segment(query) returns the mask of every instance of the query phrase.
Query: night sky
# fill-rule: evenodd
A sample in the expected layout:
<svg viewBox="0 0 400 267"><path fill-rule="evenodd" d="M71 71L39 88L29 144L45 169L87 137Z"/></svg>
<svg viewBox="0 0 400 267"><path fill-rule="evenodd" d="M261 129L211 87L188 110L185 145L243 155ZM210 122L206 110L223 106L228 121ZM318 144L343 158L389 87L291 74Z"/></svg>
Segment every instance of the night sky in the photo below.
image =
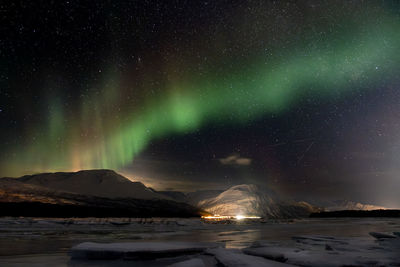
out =
<svg viewBox="0 0 400 267"><path fill-rule="evenodd" d="M235 184L253 183L271 187L297 198L347 199L400 208L400 6L397 1L111 1L7 1L0 4L1 23L0 54L0 176L16 177L24 174L54 171L75 171L83 169L113 169L156 189L193 191L199 189L224 189Z"/></svg>

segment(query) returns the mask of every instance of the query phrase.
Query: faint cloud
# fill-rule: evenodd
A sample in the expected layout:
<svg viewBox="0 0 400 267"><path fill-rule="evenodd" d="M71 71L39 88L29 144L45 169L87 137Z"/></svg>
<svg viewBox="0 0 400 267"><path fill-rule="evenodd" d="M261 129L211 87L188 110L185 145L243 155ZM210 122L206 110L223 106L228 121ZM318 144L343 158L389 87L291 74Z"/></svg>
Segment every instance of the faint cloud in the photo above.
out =
<svg viewBox="0 0 400 267"><path fill-rule="evenodd" d="M219 161L221 164L226 165L234 165L247 166L251 164L252 160L253 159L242 157L241 158L239 154L233 154L221 159L220 157Z"/></svg>

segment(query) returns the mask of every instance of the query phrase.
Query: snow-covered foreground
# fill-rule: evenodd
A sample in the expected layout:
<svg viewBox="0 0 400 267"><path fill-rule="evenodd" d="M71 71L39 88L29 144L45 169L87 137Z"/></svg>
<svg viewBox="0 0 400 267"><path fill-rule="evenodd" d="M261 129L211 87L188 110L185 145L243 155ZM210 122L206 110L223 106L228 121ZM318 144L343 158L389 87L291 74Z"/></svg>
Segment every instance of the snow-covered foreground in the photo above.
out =
<svg viewBox="0 0 400 267"><path fill-rule="evenodd" d="M210 224L197 219L156 218L152 219L120 219L116 218L98 219L94 218L82 219L44 219L22 218L0 218L0 266L78 266L242 266L281 266L290 265L313 266L384 266L400 266L400 219L349 219L312 219L263 222L247 222L243 221L227 224Z"/></svg>

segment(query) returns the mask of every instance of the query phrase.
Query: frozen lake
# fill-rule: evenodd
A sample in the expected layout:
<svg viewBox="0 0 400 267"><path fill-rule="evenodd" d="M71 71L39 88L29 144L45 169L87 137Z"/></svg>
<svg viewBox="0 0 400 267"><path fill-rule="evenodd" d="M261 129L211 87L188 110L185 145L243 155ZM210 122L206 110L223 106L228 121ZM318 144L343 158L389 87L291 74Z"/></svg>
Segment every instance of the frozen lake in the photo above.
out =
<svg viewBox="0 0 400 267"><path fill-rule="evenodd" d="M169 242L173 241L184 242L215 242L223 244L227 248L245 248L250 246L253 242L262 240L275 241L288 246L294 243L293 236L313 235L330 236L341 238L362 238L368 240L375 239L367 233L372 232L392 233L400 231L400 218L351 218L329 219L309 219L263 222L250 222L240 221L230 224L214 224L206 223L199 219L153 218L141 219L96 218L74 219L16 218L0 218L0 266L13 265L41 266L45 262L50 265L93 266L91 262L82 262L70 260L69 252L72 247L83 242L100 242L104 243L115 242ZM129 263L120 261L121 266Z"/></svg>

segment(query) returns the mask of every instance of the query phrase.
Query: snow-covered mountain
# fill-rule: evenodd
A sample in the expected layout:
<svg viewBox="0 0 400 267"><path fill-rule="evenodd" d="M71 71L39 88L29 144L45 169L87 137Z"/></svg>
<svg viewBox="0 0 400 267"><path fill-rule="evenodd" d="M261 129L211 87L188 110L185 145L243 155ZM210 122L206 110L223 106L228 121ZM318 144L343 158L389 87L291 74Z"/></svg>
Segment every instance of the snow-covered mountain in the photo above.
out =
<svg viewBox="0 0 400 267"><path fill-rule="evenodd" d="M18 181L28 184L39 186L58 191L66 192L89 196L112 198L125 198L148 199L172 199L165 195L155 192L140 182L133 182L121 175L111 170L84 170L77 172L68 172L46 173L24 176L18 179Z"/></svg>
<svg viewBox="0 0 400 267"><path fill-rule="evenodd" d="M307 216L312 212L318 211L317 209L305 202L296 202L285 199L272 190L264 188L262 189L256 185L248 184L244 184L234 186L214 197L202 200L197 203L197 206L213 214L236 216L234 215L260 216L266 218L279 218L302 217Z"/></svg>
<svg viewBox="0 0 400 267"><path fill-rule="evenodd" d="M341 200L337 201L333 201L330 205L325 208L326 211L330 211L349 210L371 210L386 209L385 207L381 206L373 205L369 204L365 204L357 202L345 200Z"/></svg>

